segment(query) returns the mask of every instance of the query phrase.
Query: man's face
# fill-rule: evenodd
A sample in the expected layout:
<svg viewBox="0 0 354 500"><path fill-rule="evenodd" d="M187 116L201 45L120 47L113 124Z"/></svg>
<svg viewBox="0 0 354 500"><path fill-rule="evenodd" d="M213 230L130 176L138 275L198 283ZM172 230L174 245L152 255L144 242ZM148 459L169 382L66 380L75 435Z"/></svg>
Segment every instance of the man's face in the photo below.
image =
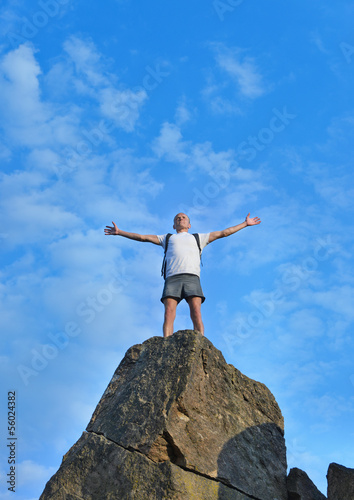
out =
<svg viewBox="0 0 354 500"><path fill-rule="evenodd" d="M188 230L191 226L189 219L187 215L183 213L180 213L176 215L174 219L174 223L173 228L177 231L184 230Z"/></svg>

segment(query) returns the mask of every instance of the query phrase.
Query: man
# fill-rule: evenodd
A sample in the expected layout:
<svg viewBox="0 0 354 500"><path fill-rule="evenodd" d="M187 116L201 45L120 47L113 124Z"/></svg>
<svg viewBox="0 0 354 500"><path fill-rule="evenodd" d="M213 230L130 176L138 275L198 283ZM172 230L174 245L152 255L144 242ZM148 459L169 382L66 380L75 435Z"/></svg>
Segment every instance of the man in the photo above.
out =
<svg viewBox="0 0 354 500"><path fill-rule="evenodd" d="M262 221L257 217L251 218L249 213L244 222L221 231L199 234L199 245L194 235L188 233L191 226L189 217L183 213L175 215L173 227L177 232L169 238L166 256L166 263L165 284L161 300L165 308L163 330L164 337L172 336L177 305L184 298L190 307L190 314L194 329L204 335L204 327L201 315L201 305L205 300L200 283L200 253L206 245L218 239L229 236L248 226L258 225ZM113 221L113 226L106 226L104 231L106 235L118 235L141 242L148 242L165 247L167 235L143 235L120 230Z"/></svg>

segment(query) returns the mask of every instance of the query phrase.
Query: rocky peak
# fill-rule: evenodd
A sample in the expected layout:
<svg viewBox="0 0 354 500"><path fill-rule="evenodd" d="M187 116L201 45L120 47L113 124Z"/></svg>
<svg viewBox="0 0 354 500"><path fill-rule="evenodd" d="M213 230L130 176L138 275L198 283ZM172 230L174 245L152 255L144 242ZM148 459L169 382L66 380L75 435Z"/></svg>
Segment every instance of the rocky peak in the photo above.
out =
<svg viewBox="0 0 354 500"><path fill-rule="evenodd" d="M84 434L65 456L60 468L48 483L40 500L70 498L100 500L107 498L122 499L226 499L286 500L286 452L283 432L284 424L281 412L273 396L266 386L247 377L226 362L223 356L207 338L193 331L181 331L168 338L154 337L130 348L114 374L93 415Z"/></svg>
<svg viewBox="0 0 354 500"><path fill-rule="evenodd" d="M40 500L95 500L116 499L155 500L289 500L318 500L325 498L302 471L293 468L287 481L283 417L274 397L264 384L254 381L226 362L221 352L205 337L193 331L179 331L169 338L153 337L141 344L131 347L116 370L83 435L64 457L58 472L48 482Z"/></svg>

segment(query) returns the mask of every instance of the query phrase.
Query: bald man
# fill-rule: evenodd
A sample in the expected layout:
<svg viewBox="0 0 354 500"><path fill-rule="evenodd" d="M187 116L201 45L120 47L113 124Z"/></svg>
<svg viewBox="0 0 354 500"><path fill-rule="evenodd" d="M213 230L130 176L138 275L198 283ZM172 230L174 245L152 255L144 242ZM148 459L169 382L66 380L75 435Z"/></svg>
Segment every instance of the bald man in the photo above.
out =
<svg viewBox="0 0 354 500"><path fill-rule="evenodd" d="M251 218L249 213L244 222L220 231L215 231L208 233L197 233L197 237L189 232L191 225L189 217L185 213L180 213L175 216L173 226L176 232L168 238L168 235L143 235L124 231L118 228L116 224L112 222L113 226L106 226L104 231L106 235L117 235L138 241L151 243L162 246L165 251L164 273L165 283L161 299L165 309L164 315L163 332L164 338L172 335L177 306L183 298L188 303L194 330L204 335L204 327L201 314L201 305L205 299L200 282L200 256L204 247L215 240L229 236L248 226L258 225L262 221L257 217Z"/></svg>

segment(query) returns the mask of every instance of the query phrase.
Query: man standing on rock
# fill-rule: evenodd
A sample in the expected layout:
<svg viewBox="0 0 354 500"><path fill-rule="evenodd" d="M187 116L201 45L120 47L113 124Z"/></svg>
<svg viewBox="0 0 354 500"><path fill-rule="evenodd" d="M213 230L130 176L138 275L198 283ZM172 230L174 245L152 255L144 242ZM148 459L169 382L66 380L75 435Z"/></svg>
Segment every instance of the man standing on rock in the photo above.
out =
<svg viewBox="0 0 354 500"><path fill-rule="evenodd" d="M262 221L257 217L251 218L249 213L244 222L220 231L192 234L188 233L191 226L189 217L183 213L175 215L173 228L177 231L174 235L143 235L124 231L118 228L116 224L112 222L113 226L106 226L104 231L106 235L118 235L141 242L149 242L163 247L165 251L164 269L165 283L161 300L165 306L163 329L163 336L167 337L173 334L173 326L176 314L177 305L183 299L187 300L194 329L204 335L204 327L201 315L201 305L205 300L200 283L200 256L204 247L215 240L229 236L248 226L258 225Z"/></svg>

